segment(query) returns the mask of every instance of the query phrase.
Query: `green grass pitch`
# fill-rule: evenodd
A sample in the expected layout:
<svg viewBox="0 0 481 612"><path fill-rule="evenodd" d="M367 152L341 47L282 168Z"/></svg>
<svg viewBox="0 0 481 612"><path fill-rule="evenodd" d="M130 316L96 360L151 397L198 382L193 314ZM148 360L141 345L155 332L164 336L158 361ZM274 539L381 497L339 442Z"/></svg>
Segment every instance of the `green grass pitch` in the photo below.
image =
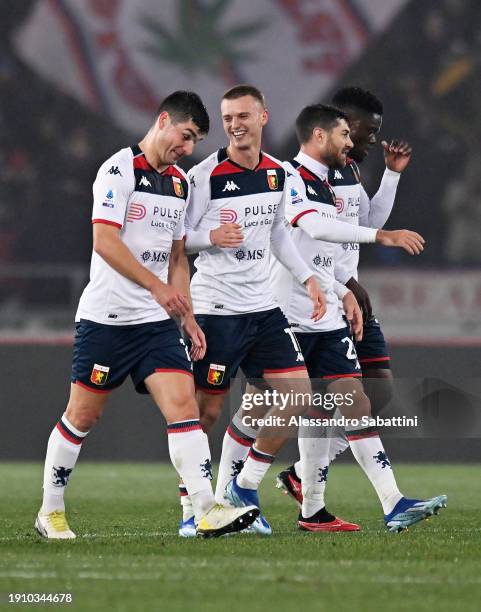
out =
<svg viewBox="0 0 481 612"><path fill-rule="evenodd" d="M333 465L328 490L328 507L346 519L358 521L363 527L361 533L313 534L299 532L295 527L296 507L273 486L277 465L273 466L261 488L261 499L275 534L268 539L250 534L212 540L184 540L177 537L179 511L175 473L165 464L96 464L80 462L70 483L67 497L69 522L78 537L75 541L56 542L43 540L33 532L33 523L40 501L41 465L0 463L0 609L56 609L59 605L7 604L7 594L13 592L72 593L74 602L61 608L77 610L231 612L243 611L352 612L445 612L479 610L481 598L481 494L479 465L400 465L396 472L401 489L409 496L429 496L448 493L448 507L435 517L395 536L385 531L377 498L363 474L355 465Z"/></svg>

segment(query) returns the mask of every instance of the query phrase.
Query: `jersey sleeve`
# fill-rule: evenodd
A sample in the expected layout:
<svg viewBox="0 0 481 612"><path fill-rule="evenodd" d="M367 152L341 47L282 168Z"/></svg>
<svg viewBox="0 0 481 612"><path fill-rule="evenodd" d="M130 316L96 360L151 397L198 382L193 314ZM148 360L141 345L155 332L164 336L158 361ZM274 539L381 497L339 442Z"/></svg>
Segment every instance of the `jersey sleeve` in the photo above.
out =
<svg viewBox="0 0 481 612"><path fill-rule="evenodd" d="M400 177L400 173L395 172L386 168L384 173L378 191L371 200L361 184L361 191L359 215L359 221L361 225L372 227L382 228L388 220L392 210Z"/></svg>
<svg viewBox="0 0 481 612"><path fill-rule="evenodd" d="M130 196L134 189L134 185L135 181L131 159L125 159L120 153L113 156L102 165L93 184L93 202L92 223L103 223L115 226L120 229L123 227L128 203Z"/></svg>
<svg viewBox="0 0 481 612"><path fill-rule="evenodd" d="M186 253L192 254L211 247L210 236L210 228L200 228L202 220L208 209L210 198L210 188L209 173L199 166L195 166L188 172L188 177L190 186L189 191L189 199L186 209L185 217Z"/></svg>
<svg viewBox="0 0 481 612"><path fill-rule="evenodd" d="M289 163L285 161L284 166L286 173L285 215L285 217L292 226L296 226L298 220L305 215L316 211L310 203L307 197L303 180L297 170Z"/></svg>

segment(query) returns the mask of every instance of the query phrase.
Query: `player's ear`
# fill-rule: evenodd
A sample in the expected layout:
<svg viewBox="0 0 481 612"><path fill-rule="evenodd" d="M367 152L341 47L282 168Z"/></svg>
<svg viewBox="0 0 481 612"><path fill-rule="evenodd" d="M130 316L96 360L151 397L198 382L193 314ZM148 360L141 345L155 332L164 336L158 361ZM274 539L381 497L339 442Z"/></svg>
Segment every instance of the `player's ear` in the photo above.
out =
<svg viewBox="0 0 481 612"><path fill-rule="evenodd" d="M269 118L269 114L267 109L264 109L264 110L261 117L261 125L264 126L268 123Z"/></svg>
<svg viewBox="0 0 481 612"><path fill-rule="evenodd" d="M163 129L167 124L170 119L169 113L167 111L163 111L159 114L157 122L159 129Z"/></svg>

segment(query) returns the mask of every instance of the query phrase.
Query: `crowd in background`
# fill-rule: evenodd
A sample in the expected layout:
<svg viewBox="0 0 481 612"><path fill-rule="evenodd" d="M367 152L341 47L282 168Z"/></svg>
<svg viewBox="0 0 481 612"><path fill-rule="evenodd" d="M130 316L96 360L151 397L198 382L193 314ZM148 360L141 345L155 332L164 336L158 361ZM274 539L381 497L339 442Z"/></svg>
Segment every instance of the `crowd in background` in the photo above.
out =
<svg viewBox="0 0 481 612"><path fill-rule="evenodd" d="M401 181L397 203L387 227L409 227L423 233L428 245L421 261L411 259L394 249L363 249L362 261L374 265L473 266L481 263L481 208L478 204L481 192L481 175L477 160L478 139L481 132L481 109L478 96L481 52L481 3L476 0L425 0L409 3L387 31L370 45L366 53L344 76L341 84L357 84L373 90L383 101L385 110L382 137L407 139L415 150L412 161ZM100 163L114 151L130 142L132 137L60 92L37 76L17 58L10 43L10 34L29 11L32 0L20 0L2 12L0 51L0 265L11 263L88 264L91 241L91 184ZM362 166L363 181L369 192L375 192L383 167L380 147ZM283 149L271 153L280 157L292 156L296 146L293 138ZM18 282L15 289L28 299L31 288ZM0 300L12 291L12 285L1 283Z"/></svg>

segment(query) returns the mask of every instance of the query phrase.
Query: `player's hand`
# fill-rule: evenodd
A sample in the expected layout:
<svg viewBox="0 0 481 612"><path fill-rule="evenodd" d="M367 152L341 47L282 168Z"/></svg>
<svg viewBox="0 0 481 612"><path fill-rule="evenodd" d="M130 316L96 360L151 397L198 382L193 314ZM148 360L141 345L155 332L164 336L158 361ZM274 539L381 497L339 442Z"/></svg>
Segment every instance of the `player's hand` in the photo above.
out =
<svg viewBox="0 0 481 612"><path fill-rule="evenodd" d="M353 293L356 300L361 310L363 317L363 322L366 323L372 316L372 307L369 296L367 292L364 287L359 284L357 280L352 277L346 283L346 287Z"/></svg>
<svg viewBox="0 0 481 612"><path fill-rule="evenodd" d="M377 242L384 246L391 247L397 247L402 248L410 254L413 255L419 255L424 249L425 241L423 237L414 231L406 230L393 230L395 231L378 230L376 236L376 242Z"/></svg>
<svg viewBox="0 0 481 612"><path fill-rule="evenodd" d="M183 294L173 286L160 282L151 290L151 293L154 298L166 311L170 317L175 317L179 318L184 316L191 312L191 306L189 300L186 295Z"/></svg>
<svg viewBox="0 0 481 612"><path fill-rule="evenodd" d="M197 323L193 314L191 313L183 319L181 324L183 329L190 339L192 346L190 352L190 356L193 362L200 360L205 356L206 350L206 341L204 333Z"/></svg>
<svg viewBox="0 0 481 612"><path fill-rule="evenodd" d="M361 341L363 336L363 322L361 310L355 297L352 291L349 291L342 299L344 311L354 337L355 341Z"/></svg>
<svg viewBox="0 0 481 612"><path fill-rule="evenodd" d="M240 246L244 239L241 226L235 223L228 223L222 225L216 229L210 231L210 240L213 245L223 248L235 248Z"/></svg>
<svg viewBox="0 0 481 612"><path fill-rule="evenodd" d="M387 168L393 171L400 173L405 169L411 159L412 149L408 143L404 141L393 140L389 143L383 140L381 143L384 150L384 157Z"/></svg>
<svg viewBox="0 0 481 612"><path fill-rule="evenodd" d="M315 322L321 319L324 315L326 313L327 307L325 295L318 282L313 275L306 280L304 284L310 297L314 304L313 313L312 311L311 319Z"/></svg>

